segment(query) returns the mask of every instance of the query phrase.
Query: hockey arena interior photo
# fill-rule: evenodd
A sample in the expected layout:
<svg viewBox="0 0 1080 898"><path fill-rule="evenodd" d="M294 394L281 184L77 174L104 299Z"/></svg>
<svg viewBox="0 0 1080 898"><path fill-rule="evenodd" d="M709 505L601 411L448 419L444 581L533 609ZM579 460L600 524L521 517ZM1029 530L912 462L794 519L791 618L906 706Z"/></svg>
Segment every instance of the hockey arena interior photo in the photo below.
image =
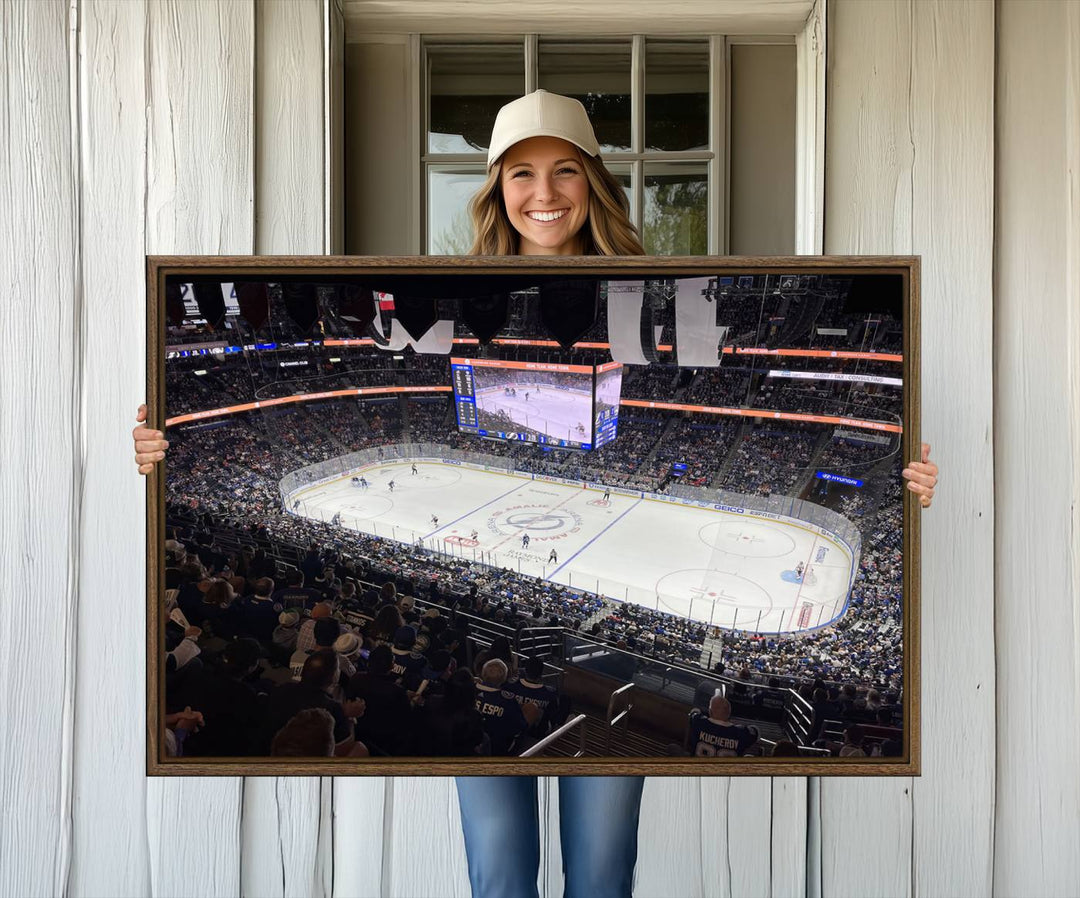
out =
<svg viewBox="0 0 1080 898"><path fill-rule="evenodd" d="M568 286L557 281L511 285L499 296L443 298L433 289L380 289L336 279L169 277L165 289L166 514L162 666L166 755L187 760L210 758L901 758L905 751L902 459L903 315L899 278L862 274L757 274L619 281L596 277L573 285L576 320L554 334L551 323Z"/></svg>

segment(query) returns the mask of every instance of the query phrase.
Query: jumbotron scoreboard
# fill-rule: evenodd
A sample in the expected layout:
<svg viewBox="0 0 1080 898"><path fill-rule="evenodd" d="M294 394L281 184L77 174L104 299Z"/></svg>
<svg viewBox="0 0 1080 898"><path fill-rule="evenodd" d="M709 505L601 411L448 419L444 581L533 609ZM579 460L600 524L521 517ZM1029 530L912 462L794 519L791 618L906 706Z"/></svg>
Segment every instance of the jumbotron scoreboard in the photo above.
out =
<svg viewBox="0 0 1080 898"><path fill-rule="evenodd" d="M458 429L482 438L531 442L546 446L587 451L613 440L616 436L622 377L622 364L614 362L599 366L539 363L451 357L451 370Z"/></svg>

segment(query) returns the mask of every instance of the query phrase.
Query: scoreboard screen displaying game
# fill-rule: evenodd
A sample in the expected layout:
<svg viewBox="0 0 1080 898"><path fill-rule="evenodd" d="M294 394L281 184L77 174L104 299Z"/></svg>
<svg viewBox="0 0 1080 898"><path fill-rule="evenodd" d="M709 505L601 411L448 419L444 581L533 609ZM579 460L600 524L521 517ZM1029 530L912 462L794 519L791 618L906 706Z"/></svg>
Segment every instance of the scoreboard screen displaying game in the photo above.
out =
<svg viewBox="0 0 1080 898"><path fill-rule="evenodd" d="M589 366L506 361L489 359L451 358L451 369L457 419L459 430L486 438L532 442L552 447L587 450L615 438L622 367L618 362L598 367Z"/></svg>
<svg viewBox="0 0 1080 898"><path fill-rule="evenodd" d="M595 376L594 429L595 433L594 446L599 447L614 440L617 429L623 370L622 365L616 361L597 367Z"/></svg>

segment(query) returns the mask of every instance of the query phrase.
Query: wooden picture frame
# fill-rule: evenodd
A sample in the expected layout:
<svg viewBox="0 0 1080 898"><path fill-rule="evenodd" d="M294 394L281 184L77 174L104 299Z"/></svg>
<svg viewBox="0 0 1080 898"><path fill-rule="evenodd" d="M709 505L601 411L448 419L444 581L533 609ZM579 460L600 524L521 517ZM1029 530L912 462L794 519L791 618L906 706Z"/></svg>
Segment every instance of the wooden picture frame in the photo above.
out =
<svg viewBox="0 0 1080 898"><path fill-rule="evenodd" d="M476 397L493 395L492 390L509 397L498 420L513 423L514 446L544 442L559 459L560 470L586 470L592 459L602 458L592 453L601 421L586 428L580 420L574 433L547 433L534 419L526 422L525 413L511 383L520 386L520 380L499 380L501 373L485 387L473 382L472 376L479 367L471 364L481 350L469 331L449 310L478 309L484 296L485 308L492 309L492 297L509 296L510 305L525 303L527 310L511 321L514 337L497 336L482 353L493 362L515 361L514 353L535 352L537 361L528 362L535 382L574 394L574 401L587 394L595 402L601 352L608 361L630 363L662 355L679 363L679 390L692 395L696 383L708 383L708 373L745 359L751 371L748 390L758 391L766 382L784 401L799 403L811 393L772 385L799 381L819 385L817 401L828 407L829 403L844 403L837 408L848 413L830 414L817 409L773 408L753 404L758 397L757 391L748 404L731 401L715 405L695 401L672 402L670 395L631 398L624 392L616 405L658 416L651 425L641 424L636 433L643 434L658 421L674 433L687 420L687 430L708 414L719 434L727 422L738 422L738 446L742 436L762 433L755 430L756 422L780 422L772 426L802 428L799 445L804 453L811 442L813 452L801 464L791 463L799 475L793 486L808 479L810 485L802 489L800 496L786 496L779 491L755 499L748 492L739 494L743 501L737 507L717 500L722 498L713 481L691 488L676 482L683 472L672 469L664 474L666 482L656 489L609 483L617 498L637 502L652 500L660 507L668 502L670 513L683 513L684 508L709 507L714 515L716 533L700 537L711 554L740 559L737 563L749 565L745 572L758 576L772 578L769 582L785 583L776 589L790 589L778 603L788 602L785 610L764 590L753 633L776 633L775 649L766 640L761 647L727 653L723 657L736 660L751 657L767 667L771 658L796 646L808 652L808 658L816 652L816 642L804 634L821 629L836 637L839 634L845 659L861 658L872 674L859 674L864 690L875 675L886 683L881 692L900 681L903 693L897 696L890 720L900 724L879 730L867 724L861 733L869 750L884 745L891 756L836 757L692 757L660 753L640 757L613 754L605 757L476 757L373 756L353 759L344 757L277 757L278 756L202 757L202 756L167 756L165 724L167 670L166 670L166 479L179 449L171 446L165 465L158 465L147 479L147 771L150 775L920 775L919 509L917 499L901 485L899 472L901 460L917 459L919 445L919 257L459 258L459 257L192 257L192 256L147 256L147 396L149 401L148 426L162 431L195 422L218 421L230 416L269 415L268 409L279 410L296 402L332 400L335 396L409 396L417 393L408 383L412 369L399 369L399 378L407 382L395 389L384 383L375 387L290 392L292 380L278 381L282 394L268 398L237 403L235 395L212 408L187 409L183 415L172 415L172 407L166 402L166 357L182 366L187 358L204 358L219 365L231 354L252 358L280 350L260 347L259 337L244 337L259 331L240 327L233 312L235 331L219 331L226 338L200 342L166 344L166 323L171 315L175 323L209 317L225 321L229 318L220 284L284 284L297 286L290 294L299 324L290 324L286 331L310 333L315 339L296 340L301 359L305 353L325 353L330 340L346 351L369 352L372 358L388 347L400 347L401 342L416 344L423 337L452 334L454 356L469 360L468 387L473 389L471 407L482 420L466 436L477 439L477 446L497 444L480 442L485 420L489 425L499 410ZM660 606L682 609L688 600L683 616L699 623L669 625L681 628L680 635L701 631L718 634L722 648L735 642L756 646L760 639L749 635L752 620L737 616L751 608L749 594L729 585L742 575L710 563L692 570L698 572L681 576L683 569L671 572L682 577L671 581L670 587L658 585L661 581L629 583L621 607L609 588L596 575L595 600L602 603L596 625L601 627L615 613L607 608L625 609L628 615L639 615L632 623L620 622L623 634L634 640L634 651L603 638L604 635L568 630L565 626L545 629L561 630L553 639L561 640L557 659L572 682L575 696L588 696L587 707L597 707L598 697L614 682L612 672L634 668L629 680L661 681L659 694L643 687L639 682L633 689L636 712L619 719L618 704L626 694L614 688L607 710L607 739L615 730L610 726L611 718L625 725L642 726L643 739L654 738L656 731L674 733L689 718L678 700L663 692L690 689L699 700L710 688L726 692L739 708L770 710L770 726L779 714L779 733L796 733L799 743L810 729L830 734L827 708L834 706L849 729L856 719L868 721L867 712L875 711L869 693L858 691L855 699L838 703L805 699L794 686L802 684L792 675L782 674L782 683L790 679L794 688L771 687L757 680L740 682L739 675L713 676L704 666L699 675L692 665L648 658L645 645L636 640L650 640L653 654L677 651L680 641L661 632L660 639L671 644L658 649L657 634L648 630L669 626ZM902 512L902 596L888 592L896 586L890 563L882 562L882 572L872 570L875 606L884 608L886 623L875 629L878 646L889 641L883 662L861 642L863 632L868 633L868 599L858 612L851 606L853 587L861 598L869 588L861 570L865 549L860 525L806 497L816 489L833 505L847 501L861 510L873 506L882 521L887 513L894 517ZM557 595L585 596L595 591L575 587L572 579L576 571L565 566L548 568L533 558L534 553L519 552L518 565L539 565L540 577L528 571L502 573L507 568L506 558L488 554L474 532L471 547L467 538L452 534L449 545L442 527L420 535L427 555L412 544L413 530L405 541L403 524L401 534L374 534L411 559L432 558L431 565L452 563L451 560L472 549L473 555L460 562L470 569L491 572L491 578L511 577L521 591L543 588L537 584L559 583L566 588ZM873 501L857 497L864 495L853 491L862 487L860 479L811 469L811 462L827 457L836 439L855 436L858 443L858 433L877 435L878 455L866 455L875 465L875 492ZM755 562L752 550L731 551L737 546L736 540L759 543L769 550L781 540L792 540L787 552L768 564L783 566L805 547L782 529L796 527L813 536L807 560L793 569L759 571L764 561ZM284 520L291 514L296 528L316 527L316 517L326 511L313 500L311 507L286 504L286 497L294 502L302 491L312 492L290 473L279 482L280 507L272 512ZM874 418L851 415L852 399L831 399L835 384L863 384L862 409L902 408L899 422L883 411ZM352 468L344 465L334 474L344 490L348 485L344 478L369 468L363 466L387 467L390 458L412 459L387 442L387 461L382 460L383 446L379 445L379 460L363 461L374 448L358 449ZM594 283L598 294L607 291L606 304L598 301L599 320L589 319L577 335L567 324L565 309L580 309ZM543 468L522 474L505 438L499 441L507 474L535 484L560 480ZM565 367L572 360L582 366L593 365L592 394L572 381L573 372L537 375L553 366ZM732 320L742 320L736 312L754 302L758 319L745 336L721 319L731 313ZM553 489L570 489L570 480L581 497L606 486L597 480L564 478ZM655 590L655 615L630 599L630 587ZM327 311L327 305L347 295L351 304L348 319ZM370 540L366 526L359 517L345 523L357 540ZM377 293L399 291L394 312L379 308ZM447 370L445 379L425 392L446 395L456 389ZM735 531L720 516L740 514L749 527ZM830 565L822 551L830 541L843 564ZM493 533L499 533L504 545L519 525L508 525L509 531L499 530L503 524L495 520ZM280 305L284 300L273 289L263 289L263 302ZM724 445L730 469L739 457L735 441ZM576 557L593 541L587 525L582 535L590 540L580 545L567 543ZM897 340L897 326L902 330L902 352L881 350ZM536 333L537 321L558 327L563 333ZM349 336L341 328L361 325L366 337ZM357 322L357 307L375 317L371 323ZM427 328L423 319L432 312L441 323L438 327ZM208 292L201 288L185 293L176 285L212 285ZM558 346L560 340L568 347L579 335L586 337L571 352ZM837 656L815 661L810 659L813 665L838 665ZM508 334L505 324L498 329L498 307L492 313L497 334ZM863 458L857 445L847 444L852 458ZM773 370L759 367L762 360L779 360ZM604 340L594 339L601 326L612 333ZM395 355L408 355L411 365L421 355L392 350ZM703 467L706 477L719 478L718 469ZM655 441L656 449L652 451L658 459L665 432ZM686 639L680 651L693 652L693 639ZM437 460L446 463L455 459L428 457L433 470ZM608 417L608 434L620 432ZM883 365L893 366L888 376L879 375ZM394 330L412 315L407 330ZM715 362L708 359L710 345L717 352ZM698 438L697 446L708 445L711 437ZM689 455L682 443L676 444L678 454ZM867 468L869 461L856 461L855 469ZM564 444L582 442L588 451ZM333 614L339 617L346 613L339 604ZM901 635L895 636L895 621L900 620ZM473 464L476 479L484 465ZM903 673L890 675L898 662ZM310 324L313 309L319 324ZM569 651L575 659L572 664L564 656ZM730 625L724 616L734 609ZM527 643L539 653L539 642ZM767 489L767 484L757 483L754 489ZM896 662L895 649L899 647L901 660ZM696 690L690 684L696 678L700 682ZM520 631L535 636L528 626ZM409 401L400 397L395 403L401 405ZM511 606L510 616L522 610ZM876 365L871 374L866 373L867 366ZM331 464L331 461L316 462L313 466ZM719 395L729 388L719 384ZM185 372L177 373L178 382L183 379ZM835 751L835 742L824 740ZM807 600L802 591L814 594ZM533 328L527 337L523 328ZM852 371L842 370L852 362ZM901 389L901 397L890 391ZM709 618L698 616L709 610ZM326 468L319 468L316 474L325 473ZM728 596L725 585L734 591ZM848 536L838 536L838 528ZM591 726L587 720L578 726ZM734 714L745 722L745 715ZM374 521L376 514L364 519ZM750 576L739 581L749 583Z"/></svg>

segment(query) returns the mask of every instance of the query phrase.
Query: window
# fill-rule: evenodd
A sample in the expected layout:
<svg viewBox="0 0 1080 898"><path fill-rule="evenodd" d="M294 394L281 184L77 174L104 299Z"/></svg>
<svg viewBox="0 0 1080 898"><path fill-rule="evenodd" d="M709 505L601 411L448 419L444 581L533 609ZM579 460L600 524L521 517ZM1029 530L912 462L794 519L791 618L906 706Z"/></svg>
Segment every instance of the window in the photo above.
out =
<svg viewBox="0 0 1080 898"><path fill-rule="evenodd" d="M631 218L640 230L647 253L660 255L726 252L727 140L727 49L724 37L637 37L601 38L526 36L473 41L425 39L422 46L424 120L421 159L423 193L424 251L433 254L466 254L473 236L465 204L485 178L487 142L496 113L504 103L537 87L581 99L593 122L605 164L623 182L631 205ZM794 179L794 107L791 111L791 174Z"/></svg>

